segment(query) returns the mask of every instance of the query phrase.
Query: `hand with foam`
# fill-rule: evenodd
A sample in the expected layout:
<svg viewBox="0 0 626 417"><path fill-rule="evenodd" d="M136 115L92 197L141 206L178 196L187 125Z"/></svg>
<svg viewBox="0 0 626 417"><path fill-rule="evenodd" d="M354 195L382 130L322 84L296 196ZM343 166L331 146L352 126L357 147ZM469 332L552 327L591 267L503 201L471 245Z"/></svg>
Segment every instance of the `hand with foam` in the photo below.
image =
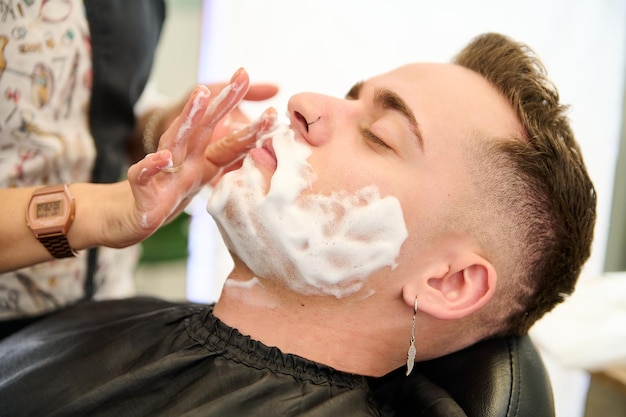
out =
<svg viewBox="0 0 626 417"><path fill-rule="evenodd" d="M157 119L154 127L156 143L143 144L146 152L153 152L158 146L158 142L160 137L184 109L188 99L184 99L171 106L161 109L161 116ZM227 135L237 126L244 126L250 123L250 118L237 106L222 118L214 130L213 135L214 138L221 138ZM250 85L247 93L243 96L243 101L257 102L269 99L275 96L278 92L278 88L275 84L263 83L255 83ZM229 85L225 82L219 82L205 85L213 95L217 94ZM145 128L141 131L144 133ZM192 90L189 94L193 94Z"/></svg>
<svg viewBox="0 0 626 417"><path fill-rule="evenodd" d="M241 69L234 74L229 83L212 99L210 89L202 85L196 87L182 111L161 137L157 152L150 154L128 169L128 180L134 200L128 222L120 228L119 216L111 221L116 221L118 226L110 229L116 236L110 236L106 241L129 244L129 240L140 241L149 235L165 222L179 214L204 185L222 176L223 169L231 169L254 144L258 135L268 130L275 120L275 111L271 110L265 112L263 117L246 128L230 134L219 140L214 139L221 126L222 131L226 130L222 119L235 109L249 91L249 77L245 70ZM125 239L120 234L127 234Z"/></svg>
<svg viewBox="0 0 626 417"><path fill-rule="evenodd" d="M270 107L264 111L259 118L242 129L234 131L229 134L218 141L213 142L209 144L205 151L205 157L215 165L223 167L219 173L211 179L210 185L214 186L222 177L227 172L237 169L241 166L245 153L240 151L242 143L246 144L248 150L254 146L258 139L274 129L277 123L277 113L275 109Z"/></svg>

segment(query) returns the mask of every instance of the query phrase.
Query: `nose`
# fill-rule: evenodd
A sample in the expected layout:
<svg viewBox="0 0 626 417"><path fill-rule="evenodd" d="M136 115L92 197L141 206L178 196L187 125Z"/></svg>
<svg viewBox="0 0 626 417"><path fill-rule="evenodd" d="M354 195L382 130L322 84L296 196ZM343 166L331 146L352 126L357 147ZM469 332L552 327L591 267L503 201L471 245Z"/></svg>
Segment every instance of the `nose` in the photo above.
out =
<svg viewBox="0 0 626 417"><path fill-rule="evenodd" d="M348 129L354 122L352 119L356 118L355 104L356 102L352 100L344 100L320 94L312 93L300 93L291 97L288 103L288 113L292 128L310 144L314 146L322 146L343 129Z"/></svg>

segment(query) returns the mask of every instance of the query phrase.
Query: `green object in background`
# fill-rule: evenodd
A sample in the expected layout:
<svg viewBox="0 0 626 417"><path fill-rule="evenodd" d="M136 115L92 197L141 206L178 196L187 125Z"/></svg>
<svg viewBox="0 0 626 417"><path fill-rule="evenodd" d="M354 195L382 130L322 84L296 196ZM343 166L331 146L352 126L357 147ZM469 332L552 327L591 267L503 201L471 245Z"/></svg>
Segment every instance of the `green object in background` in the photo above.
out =
<svg viewBox="0 0 626 417"><path fill-rule="evenodd" d="M173 221L157 230L152 236L142 242L142 253L140 259L140 263L144 263L160 262L186 259L188 256L188 243L189 215L183 212Z"/></svg>

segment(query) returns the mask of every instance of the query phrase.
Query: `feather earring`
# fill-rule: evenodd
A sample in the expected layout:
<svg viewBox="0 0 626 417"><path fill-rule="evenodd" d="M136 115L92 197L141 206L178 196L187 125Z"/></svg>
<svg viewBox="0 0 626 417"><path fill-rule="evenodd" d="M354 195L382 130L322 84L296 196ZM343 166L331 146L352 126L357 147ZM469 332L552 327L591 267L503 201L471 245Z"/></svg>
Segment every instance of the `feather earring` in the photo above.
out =
<svg viewBox="0 0 626 417"><path fill-rule="evenodd" d="M412 371L414 366L414 362L416 354L415 341L415 322L418 306L417 298L416 296L414 306L414 311L412 321L412 327L410 341L410 345L408 350L407 359L407 367L406 376L409 376Z"/></svg>

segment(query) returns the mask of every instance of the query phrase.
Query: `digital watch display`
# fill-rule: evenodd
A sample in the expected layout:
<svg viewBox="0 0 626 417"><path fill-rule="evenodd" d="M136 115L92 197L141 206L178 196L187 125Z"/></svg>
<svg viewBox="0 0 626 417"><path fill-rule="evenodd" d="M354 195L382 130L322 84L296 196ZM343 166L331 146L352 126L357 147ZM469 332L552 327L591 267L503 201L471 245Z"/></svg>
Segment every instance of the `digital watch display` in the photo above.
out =
<svg viewBox="0 0 626 417"><path fill-rule="evenodd" d="M27 224L35 236L54 257L61 258L75 256L76 252L72 250L67 239L67 234L75 217L75 203L67 184L62 185L50 186L41 188L34 191L27 210Z"/></svg>

